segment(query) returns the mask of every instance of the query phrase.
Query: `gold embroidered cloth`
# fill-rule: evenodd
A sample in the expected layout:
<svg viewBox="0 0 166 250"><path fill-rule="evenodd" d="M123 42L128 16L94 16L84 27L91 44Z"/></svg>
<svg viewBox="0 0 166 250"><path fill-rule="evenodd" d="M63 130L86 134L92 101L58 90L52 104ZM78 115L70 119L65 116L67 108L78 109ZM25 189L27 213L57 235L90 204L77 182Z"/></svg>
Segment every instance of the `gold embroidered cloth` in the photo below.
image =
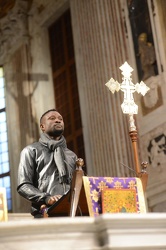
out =
<svg viewBox="0 0 166 250"><path fill-rule="evenodd" d="M145 200L141 180L138 178L132 177L128 178L112 177L85 177L84 175L83 180L84 186L88 207L90 216L95 217L102 213L115 213L119 212L134 213L142 213L146 212Z"/></svg>
<svg viewBox="0 0 166 250"><path fill-rule="evenodd" d="M121 213L119 212L128 213L136 213L137 211L136 191L133 189L134 190L126 189L105 189L103 190L102 191L102 201L101 199L102 205L102 213Z"/></svg>

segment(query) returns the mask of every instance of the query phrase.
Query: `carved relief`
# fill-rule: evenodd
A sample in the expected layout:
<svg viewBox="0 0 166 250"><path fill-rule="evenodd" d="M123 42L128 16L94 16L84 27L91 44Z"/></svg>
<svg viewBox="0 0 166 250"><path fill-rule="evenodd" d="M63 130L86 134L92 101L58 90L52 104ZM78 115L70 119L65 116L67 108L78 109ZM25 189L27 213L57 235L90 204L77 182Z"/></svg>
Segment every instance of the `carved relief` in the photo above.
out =
<svg viewBox="0 0 166 250"><path fill-rule="evenodd" d="M163 126L158 127L145 135L141 137L140 143L143 145L141 145L142 151L141 149L142 154L142 158L147 160L149 163L149 172L150 170L152 181L154 177L155 181L157 181L157 179L156 173L166 171L166 166L165 168L166 162L166 132L165 134L166 128L166 124L161 125ZM161 179L163 178L162 174L161 176L157 176Z"/></svg>
<svg viewBox="0 0 166 250"><path fill-rule="evenodd" d="M166 190L165 180L166 170L166 132L165 134L166 129L166 125L165 123L155 128L145 135L141 137L140 141L141 151L141 158L148 161L149 162L148 173L149 174L147 190L148 205L150 209L150 211L157 212L164 212L164 206L162 205L166 204L166 198L165 194Z"/></svg>
<svg viewBox="0 0 166 250"><path fill-rule="evenodd" d="M142 116L146 115L154 110L159 107L163 105L163 100L161 88L161 83L165 80L161 78L163 77L159 75L157 76L152 76L146 80L145 81L146 84L150 89L145 96L141 98Z"/></svg>
<svg viewBox="0 0 166 250"><path fill-rule="evenodd" d="M29 1L27 0L17 0L15 5L14 5L13 9L10 10L5 17L0 20L0 59L1 63L2 63L5 57L9 55L12 50L13 52L14 47L18 48L17 47L17 43L24 38L28 38L28 13Z"/></svg>
<svg viewBox="0 0 166 250"><path fill-rule="evenodd" d="M158 170L162 171L163 165L165 163L166 159L166 134L163 133L150 140L149 144L147 148L148 153L148 157L150 165L154 168L158 168Z"/></svg>

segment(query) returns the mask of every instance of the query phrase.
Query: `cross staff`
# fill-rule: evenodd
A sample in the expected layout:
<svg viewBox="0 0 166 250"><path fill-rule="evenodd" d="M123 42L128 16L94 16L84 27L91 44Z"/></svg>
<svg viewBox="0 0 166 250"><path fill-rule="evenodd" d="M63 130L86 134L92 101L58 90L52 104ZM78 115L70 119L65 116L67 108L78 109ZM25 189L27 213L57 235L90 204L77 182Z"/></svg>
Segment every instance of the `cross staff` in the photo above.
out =
<svg viewBox="0 0 166 250"><path fill-rule="evenodd" d="M140 169L138 157L137 144L137 133L133 115L138 113L138 107L135 103L134 101L133 94L135 92L140 93L144 96L150 88L142 81L141 82L134 85L131 78L131 73L134 69L126 62L120 67L119 67L122 72L123 77L122 78L122 84L116 81L112 78L105 84L114 95L115 90L116 91L118 92L120 90L124 92L124 98L123 102L121 106L123 113L128 114L129 116L129 128L130 132L129 132L132 142L136 167L136 172L140 174Z"/></svg>
<svg viewBox="0 0 166 250"><path fill-rule="evenodd" d="M123 102L121 106L123 113L132 115L138 113L138 107L135 103L134 101L133 94L136 90L137 93L141 93L144 96L150 88L142 81L139 84L138 82L135 86L132 82L131 75L131 73L133 70L127 62L126 62L120 67L119 68L121 69L123 77L122 79L123 81L121 85L116 81L112 78L105 84L114 95L115 90L116 91L118 92L120 90L124 92L124 98Z"/></svg>

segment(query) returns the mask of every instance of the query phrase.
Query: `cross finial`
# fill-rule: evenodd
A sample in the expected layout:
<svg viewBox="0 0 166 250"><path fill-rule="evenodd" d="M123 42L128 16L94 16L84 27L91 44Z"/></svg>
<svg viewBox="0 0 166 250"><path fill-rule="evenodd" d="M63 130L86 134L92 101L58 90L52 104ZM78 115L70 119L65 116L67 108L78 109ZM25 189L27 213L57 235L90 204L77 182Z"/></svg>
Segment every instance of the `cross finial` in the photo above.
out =
<svg viewBox="0 0 166 250"><path fill-rule="evenodd" d="M127 62L125 62L120 68L121 71L123 76L122 79L123 80L121 84L116 81L112 78L105 84L114 95L114 91L118 91L120 90L124 92L124 98L123 102L121 106L123 113L128 114L129 116L129 123L130 135L132 142L134 154L136 173L140 173L139 159L138 155L137 142L137 132L135 124L133 115L138 113L138 107L135 103L134 101L133 94L135 92L140 93L144 96L147 92L149 89L143 81L134 85L131 78L131 73L133 70Z"/></svg>
<svg viewBox="0 0 166 250"><path fill-rule="evenodd" d="M136 90L137 93L141 93L144 96L150 88L142 81L141 82L134 85L131 78L131 73L133 70L133 68L126 62L120 67L119 67L122 72L123 77L122 78L122 83L120 84L112 78L105 84L114 95L115 90L116 91L118 91L120 90L124 92L124 98L123 102L121 106L123 113L131 115L139 113L138 112L138 107L135 103L134 101L133 94Z"/></svg>

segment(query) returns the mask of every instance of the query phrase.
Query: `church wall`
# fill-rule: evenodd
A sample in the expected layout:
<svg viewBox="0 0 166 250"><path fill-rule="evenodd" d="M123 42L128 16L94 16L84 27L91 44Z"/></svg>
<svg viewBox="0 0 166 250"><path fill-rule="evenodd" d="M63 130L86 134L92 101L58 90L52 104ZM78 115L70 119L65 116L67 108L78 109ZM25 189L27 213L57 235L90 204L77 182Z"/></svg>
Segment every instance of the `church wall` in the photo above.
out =
<svg viewBox="0 0 166 250"><path fill-rule="evenodd" d="M77 70L78 84L80 98L84 137L87 161L87 169L89 175L120 176L127 176L132 174L128 168L121 165L123 163L134 168L133 163L131 143L128 133L128 122L127 117L123 115L120 106L122 102L123 95L119 93L113 95L108 90L104 84L112 77L122 82L121 75L119 68L126 60L129 60L127 45L123 23L120 1L116 2L112 1L104 1L104 5L100 2L78 1L57 1L47 6L43 3L35 1L30 12L29 19L29 32L31 39L29 40L31 65L31 72L39 75L44 78L40 80L33 94L31 105L37 121L39 117L39 113L43 110L43 107L52 107L53 95L46 104L47 96L47 92L52 92L52 81L50 76L51 66L50 62L47 29L58 17L64 10L70 6L72 21ZM47 80L51 83L48 88ZM114 10L114 15L109 14ZM44 80L45 76L49 78ZM47 76L43 75L46 72Z"/></svg>
<svg viewBox="0 0 166 250"><path fill-rule="evenodd" d="M148 172L149 176L147 191L147 196L148 200L149 210L153 212L165 212L166 202L166 187L165 183L166 169L166 133L165 135L166 127L166 118L165 114L166 108L166 100L165 96L166 90L166 61L165 28L166 24L165 13L165 1L154 1L153 6L151 1L148 1L150 13L152 29L154 38L154 46L156 55L156 59L158 68L158 75L150 77L144 81L150 88L150 91L143 97L138 97L139 110L138 119L138 125L140 141L140 150L142 159L143 159L149 162Z"/></svg>
<svg viewBox="0 0 166 250"><path fill-rule="evenodd" d="M23 148L34 141L38 140L40 131L39 130L39 120L42 113L51 108L55 107L55 104L53 88L51 67L47 29L36 24L34 16L29 14L28 26L28 33L26 30L26 39L23 39L21 44L21 37L24 33L20 31L20 36L17 37L19 45L14 46L10 52L10 44L8 44L8 50L9 52L6 57L0 57L4 67L6 87L6 102L9 144L9 156L11 172L11 189L12 187L13 212L29 212L29 204L18 195L16 191L17 183L17 175L20 153Z"/></svg>
<svg viewBox="0 0 166 250"><path fill-rule="evenodd" d="M26 202L23 202L16 192L17 169L19 161L19 155L22 148L34 140L37 140L40 132L38 122L41 115L44 111L55 106L52 78L48 36L48 27L70 6L74 41L79 94L83 127L84 140L86 153L88 175L121 176L128 176L132 174L128 168L122 166L121 163L134 168L134 164L131 143L128 132L129 130L128 117L122 113L121 106L123 99L123 94L119 92L113 95L104 84L112 77L121 83L122 79L121 72L119 68L126 60L134 69L134 83L136 83L137 77L133 48L132 38L129 29L126 36L126 31L127 15L124 20L124 11L126 11L126 4L125 0L117 1L103 0L105 1L52 0L48 2L43 0L34 0L31 8L27 17L28 25L24 25L20 30L26 29L26 32L20 32L20 37L15 36L17 41L5 58L4 55L0 57L0 61L4 65L6 85L7 111L11 173L12 190L13 200L13 212L25 212L27 207ZM146 161L149 156L148 147L150 142L157 137L163 141L165 137L165 124L166 120L164 116L165 106L165 101L164 97L165 89L165 74L163 71L160 78L163 103L157 109L144 116L142 114L141 99L137 98L140 112L137 119L139 135L140 153L140 159ZM162 151L159 157L160 164L162 161L162 170L155 166L149 168L149 178L147 195L150 208L153 211L160 211L164 208L166 199L165 194L164 175L165 177L165 151ZM16 130L13 134L13 126ZM23 2L19 0L17 2Z"/></svg>
<svg viewBox="0 0 166 250"><path fill-rule="evenodd" d="M126 61L130 62L125 34L122 12L120 1L82 1L70 0L72 19L74 40L76 56L76 61L78 81L83 125L86 155L88 159L88 174L96 175L121 176L128 174L128 169L123 167L121 163L134 167L132 159L130 139L128 133L128 124L127 117L122 114L121 105L123 96L119 93L111 94L104 84L112 77L120 82L122 81L119 67Z"/></svg>
<svg viewBox="0 0 166 250"><path fill-rule="evenodd" d="M122 98L121 93L114 96L106 89L105 83L109 80L111 76L121 79L119 67L128 57L127 50L123 50L125 40L124 26L120 26L123 22L121 14L121 9L120 0L116 3L113 1L105 1L103 5L101 2L77 1L53 1L47 5L44 1L34 1L30 14L29 22L30 26L30 33L32 37L31 42L31 48L35 62L40 61L39 67L34 63L36 68L42 68L42 64L39 55L44 58L48 56L49 52L49 48L46 49L47 51L44 56L41 48L41 53L37 52L41 46L40 41L46 38L40 36L40 29L44 33L47 29L66 9L70 7L72 17L72 21L76 61L79 92L81 104L81 109L84 133L84 137L87 161L88 174L99 175L112 175L117 176L128 175L129 170L121 166L120 162L124 163L127 165L133 165L133 159L130 153L131 149L131 143L128 134L128 123L127 118L123 116L120 106ZM109 13L113 10L114 9L116 14L111 17ZM115 23L118 25L118 29L113 28ZM120 53L115 53L118 49ZM116 59L112 61L112 57Z"/></svg>
<svg viewBox="0 0 166 250"><path fill-rule="evenodd" d="M30 66L28 61L29 47L23 44L11 57L9 61L4 64L5 77L6 87L6 102L7 118L8 130L9 152L9 156L11 172L11 186L13 201L13 206L14 210L20 209L21 204L16 194L17 180L17 172L19 161L20 152L24 146L33 141L33 139L37 137L38 133L37 121L33 115L31 104L33 93L33 86L29 79L29 74Z"/></svg>

